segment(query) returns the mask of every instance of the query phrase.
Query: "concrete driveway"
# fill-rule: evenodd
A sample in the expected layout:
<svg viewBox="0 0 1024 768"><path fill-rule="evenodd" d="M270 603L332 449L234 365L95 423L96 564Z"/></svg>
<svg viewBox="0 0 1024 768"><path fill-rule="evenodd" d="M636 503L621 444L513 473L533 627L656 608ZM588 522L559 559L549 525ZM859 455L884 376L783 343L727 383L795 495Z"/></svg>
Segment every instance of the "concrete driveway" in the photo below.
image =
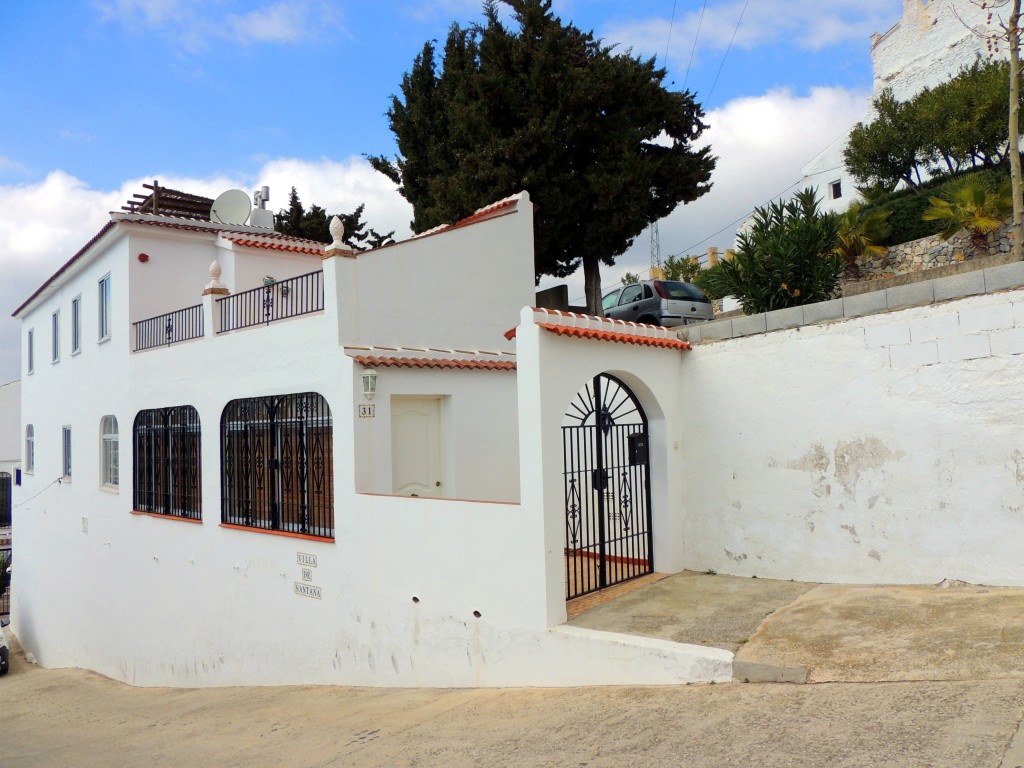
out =
<svg viewBox="0 0 1024 768"><path fill-rule="evenodd" d="M44 670L27 663L15 646L10 675L0 679L0 763L21 767L220 766L320 768L350 766L635 766L764 767L1011 768L1024 765L1024 737L1016 737L1024 706L1020 640L1024 591L957 586L948 589L820 586L690 574L670 577L580 616L574 623L589 625L601 618L615 629L739 648L738 656L753 663L806 668L813 684L742 683L680 687L493 690L394 690L300 686L275 688L139 689L78 670ZM710 610L702 596L716 595L719 610ZM649 601L639 593L658 588Z"/></svg>

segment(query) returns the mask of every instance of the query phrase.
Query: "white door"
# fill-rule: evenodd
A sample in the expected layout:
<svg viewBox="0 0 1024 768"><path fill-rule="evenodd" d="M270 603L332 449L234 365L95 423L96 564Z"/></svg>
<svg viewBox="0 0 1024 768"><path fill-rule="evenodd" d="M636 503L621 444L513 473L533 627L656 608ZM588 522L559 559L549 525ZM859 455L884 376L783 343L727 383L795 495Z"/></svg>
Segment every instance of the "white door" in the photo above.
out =
<svg viewBox="0 0 1024 768"><path fill-rule="evenodd" d="M447 494L444 485L444 467L441 428L441 397L430 397L392 396L391 401L391 419L393 492L397 495L429 497L443 497Z"/></svg>

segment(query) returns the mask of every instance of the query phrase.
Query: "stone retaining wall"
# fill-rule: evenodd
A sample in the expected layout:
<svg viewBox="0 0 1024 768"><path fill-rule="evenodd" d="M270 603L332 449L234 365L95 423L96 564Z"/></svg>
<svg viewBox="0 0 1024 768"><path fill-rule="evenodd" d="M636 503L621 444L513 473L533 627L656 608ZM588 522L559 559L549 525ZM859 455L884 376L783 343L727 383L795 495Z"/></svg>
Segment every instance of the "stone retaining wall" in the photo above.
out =
<svg viewBox="0 0 1024 768"><path fill-rule="evenodd" d="M885 279L904 274L923 271L971 260L976 257L1011 252L1012 245L1009 222L988 237L988 254L977 254L971 246L969 236L964 233L959 233L947 241L936 235L889 247L885 254L860 261L862 280Z"/></svg>

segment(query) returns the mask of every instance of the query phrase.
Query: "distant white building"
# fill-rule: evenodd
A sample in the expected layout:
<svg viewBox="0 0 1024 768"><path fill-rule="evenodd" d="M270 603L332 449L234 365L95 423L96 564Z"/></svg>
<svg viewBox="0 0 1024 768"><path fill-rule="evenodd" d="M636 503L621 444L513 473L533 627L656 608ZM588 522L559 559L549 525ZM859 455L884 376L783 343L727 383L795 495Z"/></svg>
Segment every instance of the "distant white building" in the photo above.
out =
<svg viewBox="0 0 1024 768"><path fill-rule="evenodd" d="M884 34L875 33L871 39L871 52L874 75L872 101L889 87L897 100L906 101L925 89L946 81L978 59L990 56L984 36L998 29L995 18L991 26L987 24L989 11L978 4L961 0L903 0L904 8L902 18ZM842 212L859 197L853 177L846 172L843 157L848 137L842 136L809 161L802 169L801 189L811 186L817 189L824 210ZM1003 45L996 55L1004 59L1008 53ZM866 121L873 119L869 111Z"/></svg>

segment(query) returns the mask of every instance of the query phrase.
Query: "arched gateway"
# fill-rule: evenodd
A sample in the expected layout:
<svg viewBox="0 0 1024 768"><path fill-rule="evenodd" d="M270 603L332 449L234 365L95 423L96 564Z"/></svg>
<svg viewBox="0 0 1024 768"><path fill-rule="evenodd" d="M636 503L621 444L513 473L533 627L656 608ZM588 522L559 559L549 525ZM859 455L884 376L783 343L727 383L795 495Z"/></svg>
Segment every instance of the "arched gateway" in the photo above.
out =
<svg viewBox="0 0 1024 768"><path fill-rule="evenodd" d="M599 374L577 393L563 419L563 439L566 527L566 596L570 599L653 572L650 490L649 485L649 439L647 418L638 399L622 381L608 374Z"/></svg>

